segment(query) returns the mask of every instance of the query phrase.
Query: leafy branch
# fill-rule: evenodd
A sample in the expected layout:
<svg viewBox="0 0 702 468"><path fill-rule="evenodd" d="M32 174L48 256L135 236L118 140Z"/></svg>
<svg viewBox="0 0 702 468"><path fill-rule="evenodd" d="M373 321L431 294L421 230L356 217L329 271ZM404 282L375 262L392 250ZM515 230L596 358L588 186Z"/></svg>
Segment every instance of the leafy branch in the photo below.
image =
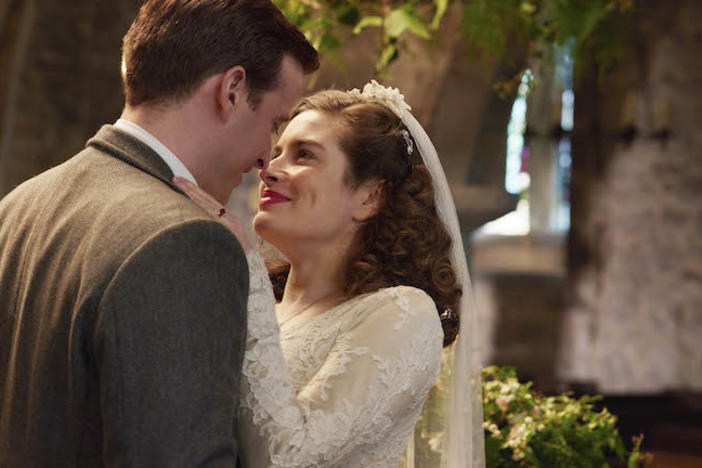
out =
<svg viewBox="0 0 702 468"><path fill-rule="evenodd" d="M320 52L343 66L338 57L338 52L344 41L342 30L355 35L366 29L374 30L378 38L378 47L376 51L376 71L381 72L399 56L404 41L411 36L426 40L433 38L440 28L449 8L457 4L461 12L461 33L469 47L503 60L512 44L526 44L527 60L536 66L555 45L572 44L576 67L590 66L592 56L602 75L623 55L623 38L628 20L635 7L634 0L374 0L273 0L288 18L302 30Z"/></svg>
<svg viewBox="0 0 702 468"><path fill-rule="evenodd" d="M376 69L379 73L390 63L398 57L403 35L407 34L429 40L438 29L449 4L449 0L417 1L346 1L330 0L326 1L304 0L275 0L276 5L285 13L287 17L301 29L319 52L326 56L337 57L338 49L343 45L338 32L347 28L356 36L366 29L373 29L377 34L379 47L376 53Z"/></svg>

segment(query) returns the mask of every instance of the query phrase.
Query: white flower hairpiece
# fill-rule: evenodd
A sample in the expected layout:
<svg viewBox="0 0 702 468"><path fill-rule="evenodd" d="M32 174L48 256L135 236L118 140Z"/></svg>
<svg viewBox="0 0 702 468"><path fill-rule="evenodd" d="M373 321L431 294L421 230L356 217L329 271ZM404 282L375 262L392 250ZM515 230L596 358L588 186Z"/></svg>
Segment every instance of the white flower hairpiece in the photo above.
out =
<svg viewBox="0 0 702 468"><path fill-rule="evenodd" d="M381 101L386 105L397 115L402 119L405 111L411 111L411 107L405 102L404 95L400 93L399 89L390 87L386 87L380 84L375 80L371 80L370 82L365 84L362 91L360 91L356 88L348 92L351 94L360 96L365 99L370 100L377 100Z"/></svg>
<svg viewBox="0 0 702 468"><path fill-rule="evenodd" d="M376 80L372 80L365 84L362 92L355 88L348 93L358 96L365 100L373 100L380 101L398 116L404 123L404 112L411 112L411 108L406 102L403 95L398 88L386 87L379 84ZM414 150L414 145L412 140L408 131L403 129L402 132L407 148L407 152L410 156Z"/></svg>

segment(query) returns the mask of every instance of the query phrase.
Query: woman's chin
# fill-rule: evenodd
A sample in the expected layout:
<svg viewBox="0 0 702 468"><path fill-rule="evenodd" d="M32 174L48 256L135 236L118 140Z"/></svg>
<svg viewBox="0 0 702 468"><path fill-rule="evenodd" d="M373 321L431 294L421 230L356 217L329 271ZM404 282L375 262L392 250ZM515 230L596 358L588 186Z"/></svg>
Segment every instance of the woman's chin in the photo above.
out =
<svg viewBox="0 0 702 468"><path fill-rule="evenodd" d="M259 211L254 217L253 222L253 228L257 235L265 241L273 245L277 248L277 240L285 234L280 232L280 230L275 228L275 223L270 217L268 213Z"/></svg>
<svg viewBox="0 0 702 468"><path fill-rule="evenodd" d="M254 217L252 222L252 226L257 235L266 240L267 227L270 223L270 220L266 219L267 217L265 212L258 211Z"/></svg>

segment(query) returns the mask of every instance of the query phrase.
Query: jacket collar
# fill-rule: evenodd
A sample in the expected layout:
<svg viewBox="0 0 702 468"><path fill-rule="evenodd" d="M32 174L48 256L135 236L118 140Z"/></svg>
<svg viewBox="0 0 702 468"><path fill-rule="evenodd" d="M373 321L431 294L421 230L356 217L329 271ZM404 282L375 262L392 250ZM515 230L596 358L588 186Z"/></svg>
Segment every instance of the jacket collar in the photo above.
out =
<svg viewBox="0 0 702 468"><path fill-rule="evenodd" d="M183 193L179 188L172 183L173 173L163 159L151 148L147 145L131 135L111 125L103 125L97 133L86 144L87 147L93 147L111 156L121 160L164 182L170 187L178 192Z"/></svg>

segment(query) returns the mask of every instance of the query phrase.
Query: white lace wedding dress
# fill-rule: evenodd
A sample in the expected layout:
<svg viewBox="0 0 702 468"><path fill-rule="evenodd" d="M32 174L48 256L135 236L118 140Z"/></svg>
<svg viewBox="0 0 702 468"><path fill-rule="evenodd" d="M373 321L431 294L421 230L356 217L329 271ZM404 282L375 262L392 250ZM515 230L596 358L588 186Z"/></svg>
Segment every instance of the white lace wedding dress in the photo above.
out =
<svg viewBox="0 0 702 468"><path fill-rule="evenodd" d="M241 409L238 430L242 460L247 468L276 467L396 467L406 446L429 390L434 383L441 364L443 333L435 305L429 296L419 289L403 286L388 288L356 297L321 314L296 316L278 328L272 291L263 260L256 252L248 253L250 282L248 335L242 375Z"/></svg>

